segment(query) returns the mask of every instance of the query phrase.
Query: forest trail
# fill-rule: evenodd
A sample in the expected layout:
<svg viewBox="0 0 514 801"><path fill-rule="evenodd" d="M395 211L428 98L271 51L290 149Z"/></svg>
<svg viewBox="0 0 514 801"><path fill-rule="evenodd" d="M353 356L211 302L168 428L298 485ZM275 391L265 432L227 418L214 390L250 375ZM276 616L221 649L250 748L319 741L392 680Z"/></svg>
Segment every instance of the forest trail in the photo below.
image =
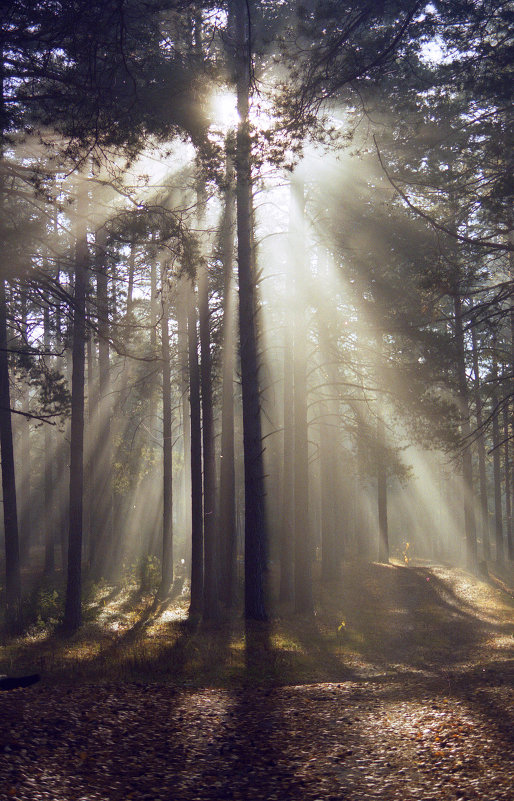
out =
<svg viewBox="0 0 514 801"><path fill-rule="evenodd" d="M0 701L0 799L71 801L193 801L261 799L282 801L364 799L511 801L512 796L514 636L512 597L493 582L486 583L457 570L431 565L390 566L356 563L345 566L341 583L318 588L316 617L312 620L277 618L272 624L243 628L240 621L201 632L188 630L179 620L183 603L164 611L149 607L136 621L121 623L115 636L105 634L99 651L86 647L93 628L69 645L77 662L55 662L39 686L2 694ZM41 637L19 651L20 662L43 652L46 645ZM86 654L87 665L78 666L78 651Z"/></svg>

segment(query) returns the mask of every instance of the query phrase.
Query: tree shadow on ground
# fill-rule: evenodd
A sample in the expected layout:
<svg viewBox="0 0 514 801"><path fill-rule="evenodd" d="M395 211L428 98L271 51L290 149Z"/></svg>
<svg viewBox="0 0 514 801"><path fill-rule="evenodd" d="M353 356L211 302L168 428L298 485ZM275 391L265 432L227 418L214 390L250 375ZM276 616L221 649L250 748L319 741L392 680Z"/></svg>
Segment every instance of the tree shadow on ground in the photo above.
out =
<svg viewBox="0 0 514 801"><path fill-rule="evenodd" d="M349 664L343 646L344 631L340 622L332 627L324 626L317 616L304 616L294 615L280 620L280 634L285 647L288 642L294 647L288 651L291 662L290 667L290 673L296 683L307 682L334 681L338 682L355 680L356 675ZM283 647L280 651L281 655L287 648Z"/></svg>
<svg viewBox="0 0 514 801"><path fill-rule="evenodd" d="M468 659L476 658L477 648L484 647L491 634L507 633L510 629L509 624L485 620L480 616L478 608L455 592L450 584L426 569L399 567L391 565L371 564L367 566L360 566L356 576L352 575L351 566L347 566L343 576L340 600L336 602L322 591L322 615L324 619L332 619L335 628L339 616L344 615L346 620L345 636L347 650L354 651L370 663L383 666L396 665L419 669L443 661L448 665L457 664Z"/></svg>
<svg viewBox="0 0 514 801"><path fill-rule="evenodd" d="M198 799L218 799L225 801L244 799L303 798L305 789L302 781L295 775L294 766L287 763L284 749L287 741L288 731L283 706L278 701L279 688L272 686L279 678L280 663L277 658L280 654L273 644L274 626L269 622L246 621L244 631L245 646L244 671L240 688L229 690L231 701L229 716L218 744L218 758L227 769L223 769L218 787L214 788L204 781L199 782ZM210 765L205 768L210 773Z"/></svg>

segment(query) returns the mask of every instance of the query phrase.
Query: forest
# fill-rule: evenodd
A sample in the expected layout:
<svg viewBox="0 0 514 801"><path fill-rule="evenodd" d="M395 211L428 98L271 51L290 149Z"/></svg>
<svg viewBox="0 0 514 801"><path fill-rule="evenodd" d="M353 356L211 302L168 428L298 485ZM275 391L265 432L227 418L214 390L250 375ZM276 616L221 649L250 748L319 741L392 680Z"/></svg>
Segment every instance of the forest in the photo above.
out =
<svg viewBox="0 0 514 801"><path fill-rule="evenodd" d="M276 0L3 0L0 4L0 437L3 513L0 517L0 670L5 673L0 758L10 777L0 798L167 799L174 785L181 799L340 799L342 788L357 798L509 798L514 578L514 283L512 102L514 10L504 0ZM130 757L134 746L150 754L147 780ZM121 720L127 721L123 745L109 752ZM43 766L31 780L27 763L41 753ZM294 728L299 714L315 736Z"/></svg>

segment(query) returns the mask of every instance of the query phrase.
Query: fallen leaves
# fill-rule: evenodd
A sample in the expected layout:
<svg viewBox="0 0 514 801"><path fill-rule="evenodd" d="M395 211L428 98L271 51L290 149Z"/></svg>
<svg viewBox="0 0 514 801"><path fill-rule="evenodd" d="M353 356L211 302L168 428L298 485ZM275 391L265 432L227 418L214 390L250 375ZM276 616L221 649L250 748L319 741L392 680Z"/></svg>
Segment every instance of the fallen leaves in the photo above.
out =
<svg viewBox="0 0 514 801"><path fill-rule="evenodd" d="M0 709L0 801L172 801L339 801L343 798L389 801L510 801L513 765L512 683L513 665L506 647L505 617L496 628L477 629L490 624L474 617L476 597L473 593L462 604L454 593L476 585L461 575L446 585L442 569L430 573L402 568L370 566L347 576L331 616L325 614L326 638L306 626L282 634L264 655L263 662L283 643L288 652L310 654L319 674L323 669L338 678L308 683L300 674L297 686L258 686L258 682L239 683L224 689L203 687L195 674L196 688L186 689L164 683L110 681L42 682L41 686L2 694ZM212 634L212 652L185 648L182 656L203 666L223 653ZM336 633L345 635L331 652L326 645L336 640ZM164 621L157 626L165 644L166 629ZM427 625L436 619L439 629L431 633ZM438 633L437 648L429 642Z"/></svg>
<svg viewBox="0 0 514 801"><path fill-rule="evenodd" d="M156 801L178 797L183 801L246 801L268 799L322 801L344 797L409 801L436 799L491 799L505 801L511 797L510 776L514 766L503 731L499 730L493 713L478 693L464 703L458 685L454 695L442 699L436 681L406 677L385 683L369 681L264 689L178 691L164 685L83 685L58 694L51 686L11 693L4 700L0 713L0 730L10 729L10 747L0 749L0 772L6 779L0 797L28 801L127 801Z"/></svg>

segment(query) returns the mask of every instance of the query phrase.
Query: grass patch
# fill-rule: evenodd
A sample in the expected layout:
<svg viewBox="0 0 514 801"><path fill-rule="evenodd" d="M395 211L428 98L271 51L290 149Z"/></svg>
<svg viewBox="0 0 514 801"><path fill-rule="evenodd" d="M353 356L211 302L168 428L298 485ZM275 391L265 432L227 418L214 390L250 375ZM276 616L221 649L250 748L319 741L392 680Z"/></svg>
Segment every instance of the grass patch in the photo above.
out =
<svg viewBox="0 0 514 801"><path fill-rule="evenodd" d="M85 625L69 640L60 636L55 615L57 585L43 584L34 593L32 605L39 610L37 622L21 637L10 639L0 648L0 672L12 675L40 671L46 681L57 683L80 680L90 682L172 682L177 685L226 687L236 684L295 684L352 679L364 670L382 670L386 664L416 668L422 660L428 664L435 655L447 665L462 663L494 639L501 643L512 637L512 599L486 584L461 572L421 569L360 563L346 566L341 581L323 586L316 582L316 615L308 618L284 614L267 624L246 625L239 615L226 616L218 625L204 626L187 622L187 599L181 596L165 605L151 594L142 592L138 575L117 587L101 584L86 587Z"/></svg>

